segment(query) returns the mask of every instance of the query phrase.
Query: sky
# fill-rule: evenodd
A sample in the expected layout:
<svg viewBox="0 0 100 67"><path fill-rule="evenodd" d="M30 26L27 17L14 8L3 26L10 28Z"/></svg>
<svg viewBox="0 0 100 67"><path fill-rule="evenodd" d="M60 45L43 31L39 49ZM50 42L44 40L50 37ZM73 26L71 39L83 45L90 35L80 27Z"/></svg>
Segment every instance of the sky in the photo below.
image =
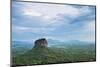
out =
<svg viewBox="0 0 100 67"><path fill-rule="evenodd" d="M23 41L34 41L34 40L42 38L51 39L63 41L76 40L87 41L94 42L95 40L95 6L87 6L77 5L73 5L65 4L67 5L59 4L52 4L42 3L20 2L13 2L12 5L12 40Z"/></svg>

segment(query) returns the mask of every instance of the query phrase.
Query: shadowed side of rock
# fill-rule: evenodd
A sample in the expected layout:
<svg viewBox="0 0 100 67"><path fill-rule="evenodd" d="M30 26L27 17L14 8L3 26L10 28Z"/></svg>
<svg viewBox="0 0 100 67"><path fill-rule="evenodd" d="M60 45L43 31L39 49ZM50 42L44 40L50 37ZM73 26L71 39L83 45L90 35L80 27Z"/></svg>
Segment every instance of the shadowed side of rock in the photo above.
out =
<svg viewBox="0 0 100 67"><path fill-rule="evenodd" d="M34 43L34 48L43 47L47 47L48 43L46 39L44 38L43 38L36 40Z"/></svg>

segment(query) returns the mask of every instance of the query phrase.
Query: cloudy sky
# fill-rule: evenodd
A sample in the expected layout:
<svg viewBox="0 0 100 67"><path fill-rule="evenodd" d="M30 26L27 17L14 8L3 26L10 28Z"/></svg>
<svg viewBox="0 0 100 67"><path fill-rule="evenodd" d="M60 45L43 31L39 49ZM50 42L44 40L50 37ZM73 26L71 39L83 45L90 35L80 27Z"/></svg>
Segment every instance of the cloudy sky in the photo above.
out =
<svg viewBox="0 0 100 67"><path fill-rule="evenodd" d="M95 6L88 6L72 5L68 5L54 4L38 3L21 2L13 2L12 5L12 39L15 40L20 40L31 41L40 38L54 39L62 41L74 40L89 41L95 41Z"/></svg>

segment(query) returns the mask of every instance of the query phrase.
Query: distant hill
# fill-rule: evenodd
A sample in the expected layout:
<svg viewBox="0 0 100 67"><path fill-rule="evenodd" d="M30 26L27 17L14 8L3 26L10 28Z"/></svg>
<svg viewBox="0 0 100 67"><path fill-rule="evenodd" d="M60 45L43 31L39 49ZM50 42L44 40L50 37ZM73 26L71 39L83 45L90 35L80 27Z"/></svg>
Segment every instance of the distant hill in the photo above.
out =
<svg viewBox="0 0 100 67"><path fill-rule="evenodd" d="M64 43L58 40L51 39L47 39L49 46L59 44Z"/></svg>
<svg viewBox="0 0 100 67"><path fill-rule="evenodd" d="M12 56L16 56L17 55L22 54L31 49L32 49L33 45L32 43L24 41L12 41Z"/></svg>
<svg viewBox="0 0 100 67"><path fill-rule="evenodd" d="M28 47L29 48L33 47L33 44L31 42L23 41L12 41L12 47Z"/></svg>
<svg viewBox="0 0 100 67"><path fill-rule="evenodd" d="M83 41L75 40L73 40L62 42L58 40L51 39L47 39L48 43L48 47L52 47L61 48L72 48L73 46L73 48L77 47L75 48L80 47L85 47L85 45L93 47L95 47L95 43L91 43ZM12 41L12 52L13 56L20 55L18 54L22 54L33 48L34 44L32 42L22 41Z"/></svg>
<svg viewBox="0 0 100 67"><path fill-rule="evenodd" d="M72 46L77 45L75 46L80 45L89 45L94 44L95 46L95 42L89 42L76 40L63 41L63 42L58 40L48 39L49 46L58 46L56 45L65 46Z"/></svg>

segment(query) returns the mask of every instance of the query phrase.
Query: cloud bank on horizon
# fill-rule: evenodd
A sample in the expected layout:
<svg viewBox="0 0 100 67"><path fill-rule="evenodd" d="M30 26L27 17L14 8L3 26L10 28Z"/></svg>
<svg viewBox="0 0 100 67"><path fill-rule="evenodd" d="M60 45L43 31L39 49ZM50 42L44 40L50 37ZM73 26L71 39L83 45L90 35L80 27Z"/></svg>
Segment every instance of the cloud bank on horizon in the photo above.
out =
<svg viewBox="0 0 100 67"><path fill-rule="evenodd" d="M90 6L74 5L67 5L53 4L39 3L35 3L19 2L13 2L12 5L12 39L15 40L22 40L31 41L40 38L54 39L62 41L73 40L90 41L95 41L95 6Z"/></svg>

